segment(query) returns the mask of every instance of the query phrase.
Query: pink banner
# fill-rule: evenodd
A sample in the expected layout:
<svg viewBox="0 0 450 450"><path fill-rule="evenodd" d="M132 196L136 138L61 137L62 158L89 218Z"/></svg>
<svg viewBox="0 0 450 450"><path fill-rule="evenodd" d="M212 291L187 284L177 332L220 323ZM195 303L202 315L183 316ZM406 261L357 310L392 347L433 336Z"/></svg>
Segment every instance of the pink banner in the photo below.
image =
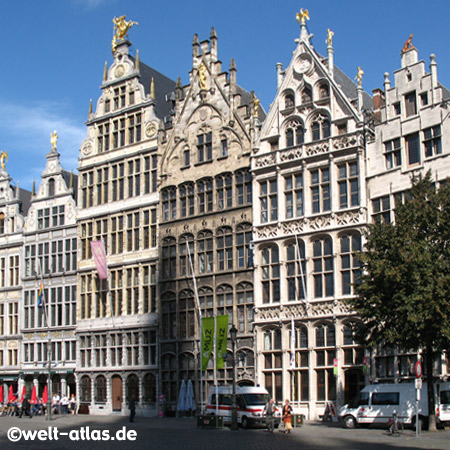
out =
<svg viewBox="0 0 450 450"><path fill-rule="evenodd" d="M99 278L102 279L108 279L108 274L106 256L103 241L90 241L91 248L95 263Z"/></svg>

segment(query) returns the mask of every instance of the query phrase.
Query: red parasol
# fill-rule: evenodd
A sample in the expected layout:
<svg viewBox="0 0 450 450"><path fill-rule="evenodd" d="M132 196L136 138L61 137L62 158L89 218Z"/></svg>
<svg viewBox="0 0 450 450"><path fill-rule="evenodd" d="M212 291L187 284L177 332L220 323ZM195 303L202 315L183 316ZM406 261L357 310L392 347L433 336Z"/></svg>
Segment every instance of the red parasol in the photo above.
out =
<svg viewBox="0 0 450 450"><path fill-rule="evenodd" d="M12 403L13 402L15 398L13 390L13 387L14 386L10 385L8 397L8 403Z"/></svg>
<svg viewBox="0 0 450 450"><path fill-rule="evenodd" d="M33 404L37 404L38 402L36 392L36 387L37 386L33 385L31 396L30 403Z"/></svg>
<svg viewBox="0 0 450 450"><path fill-rule="evenodd" d="M44 405L47 404L48 400L48 390L47 385L45 385L42 397L42 402Z"/></svg>
<svg viewBox="0 0 450 450"><path fill-rule="evenodd" d="M21 397L20 402L22 403L26 395L26 387L24 384Z"/></svg>
<svg viewBox="0 0 450 450"><path fill-rule="evenodd" d="M3 403L4 401L3 389L3 385L1 383L0 388L0 403Z"/></svg>

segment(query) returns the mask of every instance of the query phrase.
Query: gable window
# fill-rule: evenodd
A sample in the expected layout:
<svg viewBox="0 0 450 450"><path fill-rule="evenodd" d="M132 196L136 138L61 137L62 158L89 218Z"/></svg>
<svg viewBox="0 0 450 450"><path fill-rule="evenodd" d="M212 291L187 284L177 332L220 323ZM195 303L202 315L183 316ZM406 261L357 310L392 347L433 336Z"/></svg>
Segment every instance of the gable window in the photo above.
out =
<svg viewBox="0 0 450 450"><path fill-rule="evenodd" d="M294 95L292 94L287 94L285 98L285 109L293 108L295 104L294 97Z"/></svg>
<svg viewBox="0 0 450 450"><path fill-rule="evenodd" d="M48 181L48 196L50 197L55 195L55 180L52 178L51 177Z"/></svg>
<svg viewBox="0 0 450 450"><path fill-rule="evenodd" d="M405 137L406 146L408 158L408 165L420 164L420 142L418 132L413 134Z"/></svg>
<svg viewBox="0 0 450 450"><path fill-rule="evenodd" d="M212 160L212 132L202 133L197 136L197 155L198 163L200 163Z"/></svg>
<svg viewBox="0 0 450 450"><path fill-rule="evenodd" d="M385 154L384 152L386 168L390 169L401 166L401 149L400 138L397 138L390 141L385 142L384 147L385 145Z"/></svg>
<svg viewBox="0 0 450 450"><path fill-rule="evenodd" d="M339 189L340 209L357 206L359 205L359 175L358 164L355 160L350 162L347 162L338 166L339 179L338 180Z"/></svg>
<svg viewBox="0 0 450 450"><path fill-rule="evenodd" d="M410 93L405 95L405 105L406 117L409 117L417 114L416 91Z"/></svg>
<svg viewBox="0 0 450 450"><path fill-rule="evenodd" d="M185 148L183 152L183 167L189 167L190 165L190 150L189 148Z"/></svg>
<svg viewBox="0 0 450 450"><path fill-rule="evenodd" d="M312 141L323 139L330 137L330 121L325 117L319 114L312 122L311 128L312 132Z"/></svg>
<svg viewBox="0 0 450 450"><path fill-rule="evenodd" d="M442 153L441 134L441 129L440 125L436 125L438 126L431 127L423 130L424 141L425 151L425 157L429 157L441 154Z"/></svg>
<svg viewBox="0 0 450 450"><path fill-rule="evenodd" d="M312 102L312 92L310 88L306 86L305 86L301 94L301 100L302 104L307 104Z"/></svg>
<svg viewBox="0 0 450 450"><path fill-rule="evenodd" d="M320 85L319 90L319 97L320 99L324 99L329 97L329 89L327 84L324 83Z"/></svg>
<svg viewBox="0 0 450 450"><path fill-rule="evenodd" d="M293 120L288 123L286 130L286 146L291 147L295 145L300 145L304 143L304 129L301 123L297 120Z"/></svg>
<svg viewBox="0 0 450 450"><path fill-rule="evenodd" d="M226 138L223 138L221 141L221 156L223 157L227 157L228 155L228 142Z"/></svg>

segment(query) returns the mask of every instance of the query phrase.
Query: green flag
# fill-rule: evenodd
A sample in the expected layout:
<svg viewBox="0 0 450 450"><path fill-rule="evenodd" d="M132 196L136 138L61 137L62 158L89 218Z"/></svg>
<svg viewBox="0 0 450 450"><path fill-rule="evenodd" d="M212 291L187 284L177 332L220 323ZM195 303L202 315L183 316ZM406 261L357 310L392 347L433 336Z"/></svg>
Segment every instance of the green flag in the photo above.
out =
<svg viewBox="0 0 450 450"><path fill-rule="evenodd" d="M224 360L223 356L227 351L227 342L228 320L228 315L221 315L216 317L216 365L217 369L224 369Z"/></svg>
<svg viewBox="0 0 450 450"><path fill-rule="evenodd" d="M202 372L206 370L213 348L214 342L214 317L206 317L201 319L202 323L202 339L201 362L201 366Z"/></svg>

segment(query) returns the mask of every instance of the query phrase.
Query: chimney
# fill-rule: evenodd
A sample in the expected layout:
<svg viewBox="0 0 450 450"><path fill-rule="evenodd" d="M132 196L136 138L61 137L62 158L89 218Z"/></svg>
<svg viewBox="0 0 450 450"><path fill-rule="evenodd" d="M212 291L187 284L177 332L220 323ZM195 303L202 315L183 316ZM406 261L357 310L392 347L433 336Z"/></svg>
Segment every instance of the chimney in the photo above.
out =
<svg viewBox="0 0 450 450"><path fill-rule="evenodd" d="M379 88L372 90L373 98L373 112L375 116L378 121L381 121L381 110L385 105L385 96L383 90Z"/></svg>

